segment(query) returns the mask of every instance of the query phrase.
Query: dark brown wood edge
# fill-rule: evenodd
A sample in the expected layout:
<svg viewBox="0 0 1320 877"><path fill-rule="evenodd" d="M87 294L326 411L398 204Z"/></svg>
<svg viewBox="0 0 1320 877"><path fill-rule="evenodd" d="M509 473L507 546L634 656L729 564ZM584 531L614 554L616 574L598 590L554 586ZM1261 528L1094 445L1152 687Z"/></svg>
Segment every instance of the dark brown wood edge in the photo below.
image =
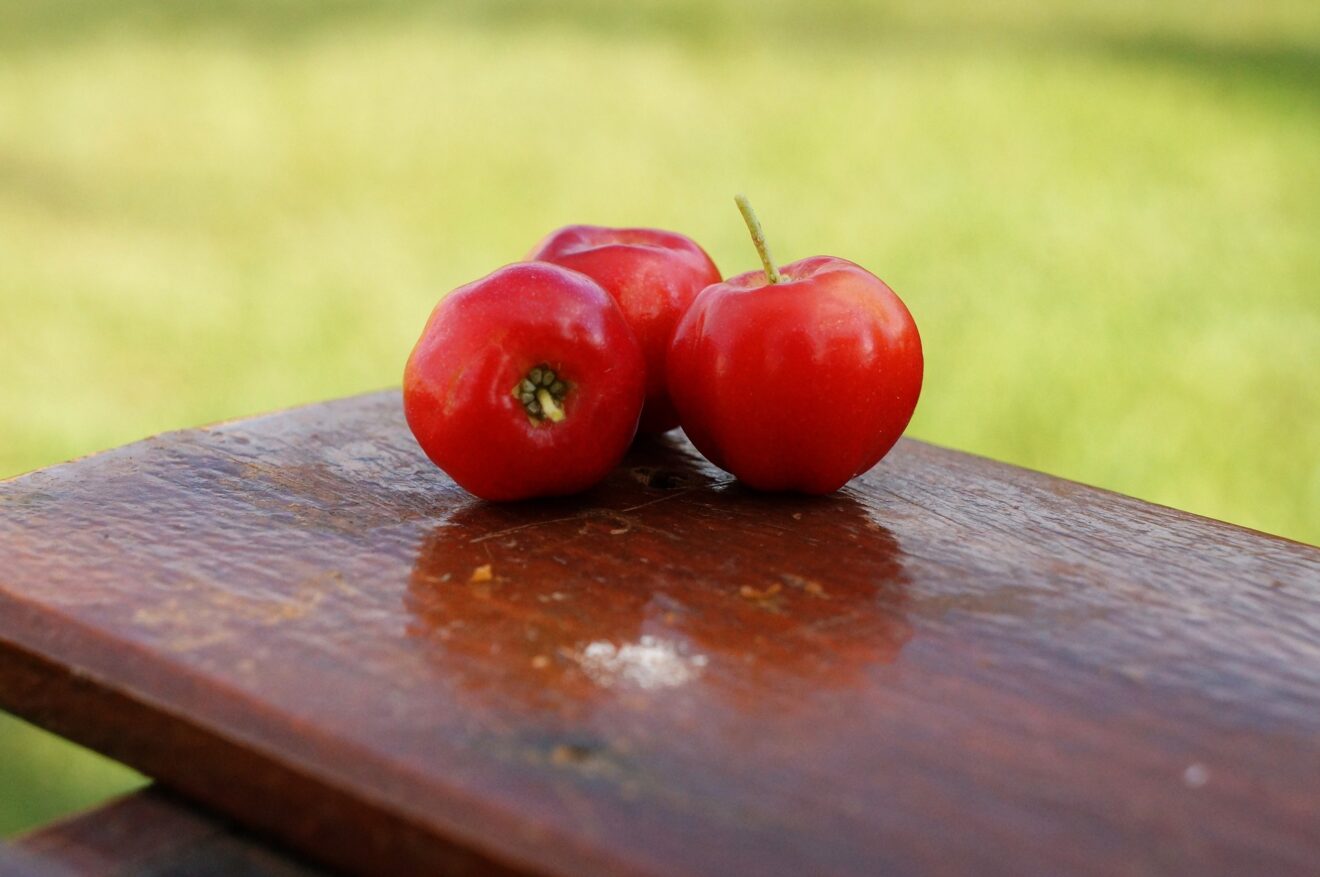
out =
<svg viewBox="0 0 1320 877"><path fill-rule="evenodd" d="M1230 521L1201 514L1097 485L987 456L922 439L902 437L895 447L920 456L929 455L953 456L979 462L991 467L1010 470L1024 480L1053 484L1059 488L1085 491L1123 502L1160 510L1186 520L1205 523L1220 527L1226 527L1257 538L1313 550L1320 550L1320 544L1313 544Z"/></svg>
<svg viewBox="0 0 1320 877"><path fill-rule="evenodd" d="M531 863L511 863L458 838L441 838L394 811L347 794L336 786L244 744L228 740L184 716L176 715L127 692L102 688L77 667L60 665L16 643L0 641L0 707L52 732L151 775L168 775L176 791L244 824L262 838L281 838L319 864L362 874L434 875L441 874L525 875L546 873ZM28 614L23 627L33 630L41 623L32 609L0 596L0 612ZM289 809L302 809L305 818L291 820Z"/></svg>
<svg viewBox="0 0 1320 877"><path fill-rule="evenodd" d="M333 402L348 399L366 398L389 392L401 392L399 387L383 387L373 390L369 390L343 397L333 397L244 414L240 414L193 426L170 428L133 438L118 445L89 451L62 461L45 465L0 477L0 485L19 480L36 473L88 460L112 452L143 443L191 433L210 431L241 424L245 426L305 409L315 408Z"/></svg>
<svg viewBox="0 0 1320 877"><path fill-rule="evenodd" d="M117 798L101 806L29 832L16 840L15 848L43 871L77 877L210 877L215 874L233 877L323 877L330 872L315 869L280 849L262 843L228 821L208 815L158 785Z"/></svg>

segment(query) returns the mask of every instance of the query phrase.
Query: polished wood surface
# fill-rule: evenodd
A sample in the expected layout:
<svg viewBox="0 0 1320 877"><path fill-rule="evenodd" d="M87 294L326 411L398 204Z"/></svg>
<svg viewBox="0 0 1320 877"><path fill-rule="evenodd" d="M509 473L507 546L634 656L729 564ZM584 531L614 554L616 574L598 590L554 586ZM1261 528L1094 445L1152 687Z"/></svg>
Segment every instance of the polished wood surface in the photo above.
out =
<svg viewBox="0 0 1320 877"><path fill-rule="evenodd" d="M323 877L330 872L318 871L257 840L226 821L201 812L163 790L152 788L120 798L103 806L34 831L18 839L15 851L40 874L70 877Z"/></svg>
<svg viewBox="0 0 1320 877"><path fill-rule="evenodd" d="M577 500L497 507L468 498L422 457L402 423L398 393L386 392L150 440L0 485L0 706L144 770L193 798L320 860L363 873L714 874L1315 874L1320 841L1320 550L908 440L866 478L831 498L765 497L731 484L678 438L642 445L605 486Z"/></svg>

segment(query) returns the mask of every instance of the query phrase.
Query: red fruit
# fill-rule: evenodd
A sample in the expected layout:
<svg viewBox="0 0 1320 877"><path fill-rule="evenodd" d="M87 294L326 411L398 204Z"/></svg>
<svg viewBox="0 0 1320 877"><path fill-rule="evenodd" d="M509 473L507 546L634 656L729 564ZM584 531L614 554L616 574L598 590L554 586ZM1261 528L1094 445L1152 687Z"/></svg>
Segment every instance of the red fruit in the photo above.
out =
<svg viewBox="0 0 1320 877"><path fill-rule="evenodd" d="M668 358L668 384L686 435L712 462L753 488L822 494L834 491L876 464L896 442L910 421L920 392L923 369L921 345L915 322L901 300L877 277L849 260L826 256L811 257L776 270L763 251L767 271L743 274L703 290L677 327ZM749 213L758 250L765 245Z"/></svg>
<svg viewBox="0 0 1320 877"><path fill-rule="evenodd" d="M514 263L450 293L436 306L406 365L403 384L404 411L410 428L427 456L469 492L488 500L511 500L576 493L595 485L621 460L635 433L645 394L645 365L636 338L616 303L596 282L582 274L546 263Z"/></svg>
<svg viewBox="0 0 1320 877"><path fill-rule="evenodd" d="M580 225L564 227L548 235L532 252L529 258L549 261L586 274L602 285L618 302L638 338L647 363L647 395L640 426L641 432L660 433L678 426L678 418L668 394L665 377L665 361L675 325L699 292L722 278L716 266L700 245L684 235L655 229L639 228L614 228Z"/></svg>

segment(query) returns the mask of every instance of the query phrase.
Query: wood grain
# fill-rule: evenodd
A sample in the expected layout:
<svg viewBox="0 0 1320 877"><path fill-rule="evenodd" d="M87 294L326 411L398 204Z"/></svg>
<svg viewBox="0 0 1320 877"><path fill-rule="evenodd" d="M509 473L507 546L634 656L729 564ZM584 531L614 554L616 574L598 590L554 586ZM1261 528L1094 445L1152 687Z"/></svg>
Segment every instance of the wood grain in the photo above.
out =
<svg viewBox="0 0 1320 877"><path fill-rule="evenodd" d="M468 498L422 458L402 423L398 393L386 392L150 440L0 485L0 705L130 764L321 861L361 873L714 874L1316 874L1320 846L1320 550L909 440L866 478L831 498L762 497L730 483L678 438L642 445L603 487L574 501L496 507Z"/></svg>
<svg viewBox="0 0 1320 877"><path fill-rule="evenodd" d="M16 848L39 873L69 877L319 877L327 872L317 871L258 841L226 821L209 816L160 789L150 788L30 833L17 840Z"/></svg>

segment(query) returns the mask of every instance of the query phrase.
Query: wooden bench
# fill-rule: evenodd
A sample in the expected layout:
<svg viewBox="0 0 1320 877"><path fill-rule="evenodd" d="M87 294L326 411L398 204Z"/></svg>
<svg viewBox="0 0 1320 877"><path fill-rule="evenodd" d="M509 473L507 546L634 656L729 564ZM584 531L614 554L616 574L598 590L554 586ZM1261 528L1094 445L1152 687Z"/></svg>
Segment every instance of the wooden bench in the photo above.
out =
<svg viewBox="0 0 1320 877"><path fill-rule="evenodd" d="M1315 874L1320 864L1320 550L908 439L865 478L827 499L756 495L731 482L677 437L641 443L604 486L577 499L497 507L468 498L422 457L402 422L398 392L386 392L160 437L0 484L0 707L148 773L163 787L24 838L0 859L0 873L307 873L319 866L366 874Z"/></svg>

